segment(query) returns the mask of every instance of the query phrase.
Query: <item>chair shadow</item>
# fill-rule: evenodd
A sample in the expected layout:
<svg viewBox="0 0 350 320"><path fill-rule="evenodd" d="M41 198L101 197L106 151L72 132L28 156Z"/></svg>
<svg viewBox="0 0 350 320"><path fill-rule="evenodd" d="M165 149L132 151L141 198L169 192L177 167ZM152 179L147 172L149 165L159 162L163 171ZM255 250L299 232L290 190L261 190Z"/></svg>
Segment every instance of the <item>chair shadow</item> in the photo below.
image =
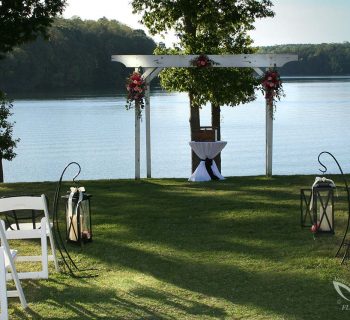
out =
<svg viewBox="0 0 350 320"><path fill-rule="evenodd" d="M39 281L40 283L33 281L26 281L24 288L25 292L30 290L31 294L27 297L29 307L23 311L19 303L14 303L10 302L10 315L11 319L45 319L37 305L33 308L30 306L32 301L39 301L42 308L49 308L53 311L51 319L155 319L172 319L167 313L144 303L138 301L151 300L158 304L160 300L166 307L175 308L181 312L196 315L215 315L224 316L225 312L219 308L209 306L203 303L194 302L178 295L165 293L155 289L147 287L141 287L127 293L119 294L114 290L108 289L102 289L92 284L87 280L83 280L83 285L72 285L73 279L60 275L58 280ZM61 316L55 316L55 309L60 310L64 309L65 313ZM46 309L43 314L48 314Z"/></svg>

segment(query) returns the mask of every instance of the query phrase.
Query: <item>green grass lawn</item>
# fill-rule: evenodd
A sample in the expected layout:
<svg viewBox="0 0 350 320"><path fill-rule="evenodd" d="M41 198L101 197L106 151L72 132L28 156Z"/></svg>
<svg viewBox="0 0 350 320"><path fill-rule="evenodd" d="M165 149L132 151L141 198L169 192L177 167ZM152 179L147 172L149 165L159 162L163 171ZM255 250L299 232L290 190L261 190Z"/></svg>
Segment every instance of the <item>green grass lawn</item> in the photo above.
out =
<svg viewBox="0 0 350 320"><path fill-rule="evenodd" d="M233 177L221 182L190 183L182 179L168 179L96 181L86 181L82 183L93 196L92 203L94 241L83 248L72 246L73 255L81 268L93 267L98 277L77 279L64 274L51 273L48 280L22 280L25 294L29 304L29 310L24 311L16 298L10 299L10 312L12 319L326 319L348 319L350 315L350 301L348 311L340 310L346 301L340 299L331 282L336 279L350 285L350 264L342 266L334 254L340 241L346 220L346 205L344 195L339 196L336 217L336 235L313 237L310 231L300 227L299 190L312 184L314 176L280 176L269 179L264 177ZM56 183L19 183L15 184L3 184L0 189L0 196L11 194L34 194L47 193L51 202ZM32 250L22 243L14 243L22 252Z"/></svg>

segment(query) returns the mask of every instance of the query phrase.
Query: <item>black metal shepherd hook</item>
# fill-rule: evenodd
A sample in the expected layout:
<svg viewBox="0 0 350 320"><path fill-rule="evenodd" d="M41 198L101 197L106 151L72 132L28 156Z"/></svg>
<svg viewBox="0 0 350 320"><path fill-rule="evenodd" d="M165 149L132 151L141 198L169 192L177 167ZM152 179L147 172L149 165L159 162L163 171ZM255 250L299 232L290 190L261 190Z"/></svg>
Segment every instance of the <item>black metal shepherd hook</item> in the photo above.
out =
<svg viewBox="0 0 350 320"><path fill-rule="evenodd" d="M81 171L80 165L76 162L70 162L64 169L57 184L57 186L54 198L53 215L53 230L54 238L58 250L65 266L73 277L80 278L90 277L94 277L97 275L88 275L78 276L75 272L95 270L96 269L87 269L83 270L79 269L73 260L66 247L65 242L62 238L59 225L58 212L58 207L60 195L60 191L63 177L67 169L72 165L76 165L78 168L78 172L73 178L73 182L76 184L75 180L79 175Z"/></svg>
<svg viewBox="0 0 350 320"><path fill-rule="evenodd" d="M73 181L77 178L81 171L80 165L76 162L70 162L64 169L57 184L57 186L54 198L53 214L54 236L57 248L65 265L69 271L72 276L75 276L73 269L76 271L80 271L76 265L70 255L66 247L62 238L59 225L58 214L58 205L60 193L61 186L63 177L67 169L72 165L78 165L78 173L74 176Z"/></svg>
<svg viewBox="0 0 350 320"><path fill-rule="evenodd" d="M349 257L350 243L350 241L346 241L346 240L350 225L350 194L348 184L342 169L339 163L335 157L334 156L334 155L329 152L325 151L322 151L318 156L318 160L319 164L323 167L323 169L319 169L324 175L327 171L327 167L321 162L320 157L324 154L331 156L337 165L339 169L344 182L347 194L348 208L348 217L346 229L341 243L335 256L338 257L343 246L347 247L346 248L342 259L341 264L343 264L346 258Z"/></svg>

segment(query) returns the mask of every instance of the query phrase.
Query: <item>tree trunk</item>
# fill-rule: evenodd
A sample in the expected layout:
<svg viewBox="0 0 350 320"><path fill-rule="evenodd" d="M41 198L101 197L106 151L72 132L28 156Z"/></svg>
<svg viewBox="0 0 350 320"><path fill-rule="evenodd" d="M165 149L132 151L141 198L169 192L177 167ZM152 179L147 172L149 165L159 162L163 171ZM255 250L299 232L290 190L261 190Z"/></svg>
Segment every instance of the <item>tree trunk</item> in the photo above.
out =
<svg viewBox="0 0 350 320"><path fill-rule="evenodd" d="M0 156L0 183L3 183L4 182L3 169L2 159Z"/></svg>
<svg viewBox="0 0 350 320"><path fill-rule="evenodd" d="M221 111L220 106L212 104L211 105L211 117L212 127L217 129L217 141L221 141L221 136L220 117L220 113ZM221 153L219 153L214 159L218 168L221 174Z"/></svg>
<svg viewBox="0 0 350 320"><path fill-rule="evenodd" d="M193 104L192 94L190 93L189 92L190 108L190 117L189 121L190 123L191 137L191 141L194 141L194 133L200 129L200 119L199 106ZM200 161L199 157L192 151L191 156L192 169L192 173L194 172L198 165L199 165Z"/></svg>

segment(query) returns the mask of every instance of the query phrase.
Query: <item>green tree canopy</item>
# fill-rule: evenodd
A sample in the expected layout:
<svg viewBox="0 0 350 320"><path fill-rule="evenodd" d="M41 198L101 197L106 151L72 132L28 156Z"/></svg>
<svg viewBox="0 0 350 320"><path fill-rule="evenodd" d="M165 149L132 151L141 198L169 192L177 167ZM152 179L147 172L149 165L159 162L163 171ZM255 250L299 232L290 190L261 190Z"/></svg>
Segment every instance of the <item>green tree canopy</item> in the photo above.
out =
<svg viewBox="0 0 350 320"><path fill-rule="evenodd" d="M133 0L132 4L135 12L144 14L141 22L149 29L152 35L159 34L166 36L167 32L174 30L179 39L180 47L184 49L184 54L200 53L210 49L210 54L231 53L241 53L241 47L250 45L252 42L246 31L254 29L253 23L257 18L272 17L274 13L271 11L272 3L268 0L244 0L240 1L220 0L179 0L175 1L161 0Z"/></svg>
<svg viewBox="0 0 350 320"><path fill-rule="evenodd" d="M54 22L48 31L48 39L46 40L41 37L34 41L15 48L12 52L7 54L7 58L0 61L0 87L4 88L9 92L37 92L82 91L86 90L107 91L125 88L125 80L130 71L121 64L111 62L111 54L152 54L156 44L141 30L134 30L127 26L114 20L109 20L102 18L97 21L85 20L76 17L72 19L56 18Z"/></svg>
<svg viewBox="0 0 350 320"><path fill-rule="evenodd" d="M158 49L156 53L179 54L229 54L250 53L254 52L251 47L252 41L247 32L254 29L253 23L257 18L273 17L272 4L270 0L242 0L238 1L220 0L179 0L175 1L161 0L133 0L132 4L135 12L143 14L142 21L148 28L152 34L165 34L173 29L180 40L177 47L166 49ZM212 102L212 125L219 129L218 136L220 140L220 106L226 104L233 106L254 99L254 90L257 84L251 69L238 69L234 68L220 69L166 69L161 74L161 84L168 90L189 92L191 117L190 115L191 135L192 140L200 125L199 107L207 102ZM198 160L192 152L192 171L196 166Z"/></svg>
<svg viewBox="0 0 350 320"><path fill-rule="evenodd" d="M252 41L247 32L254 29L253 23L258 18L273 16L271 1L266 0L258 1L254 0L236 1L208 0L180 0L176 1L158 0L132 0L134 11L143 14L142 22L146 25L152 34L165 34L171 30L175 31L179 39L179 44L173 48L167 49L158 48L156 53L169 54L199 54L203 53L216 54L229 54L250 53L255 52L251 46ZM235 105L249 101L254 98L254 87L256 83L252 70L230 68L226 69L167 69L161 73L161 83L167 90L184 91L190 92L191 104L199 106L209 101L217 105L229 104Z"/></svg>
<svg viewBox="0 0 350 320"><path fill-rule="evenodd" d="M0 25L1 29L0 36L0 54L11 51L14 47L28 41L36 39L40 35L47 36L47 29L52 22L54 17L62 13L66 3L66 0L24 0L0 0Z"/></svg>
<svg viewBox="0 0 350 320"><path fill-rule="evenodd" d="M350 42L345 42L343 43L333 43L311 44L293 44L279 45L259 48L259 53L294 53L299 55L299 61L290 62L280 69L281 75L294 76L319 76L342 75L350 75Z"/></svg>

